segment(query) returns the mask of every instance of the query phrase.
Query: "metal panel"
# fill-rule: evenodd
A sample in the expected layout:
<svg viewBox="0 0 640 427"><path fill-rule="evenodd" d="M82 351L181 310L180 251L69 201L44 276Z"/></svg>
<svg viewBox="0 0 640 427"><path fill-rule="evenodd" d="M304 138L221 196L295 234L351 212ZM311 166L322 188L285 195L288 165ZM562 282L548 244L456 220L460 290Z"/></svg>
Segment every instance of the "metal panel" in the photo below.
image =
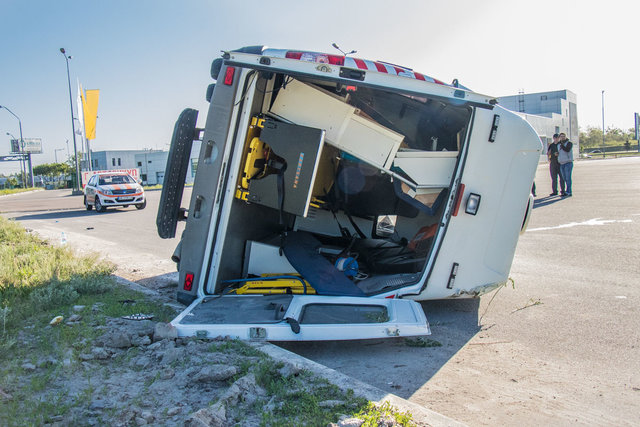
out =
<svg viewBox="0 0 640 427"><path fill-rule="evenodd" d="M178 336L191 336L208 337L227 336L244 340L295 341L344 340L383 338L430 335L430 328L421 306L415 302L410 300L348 297L336 297L301 295L285 296L226 296L218 298L198 299L170 323L177 328ZM332 315L332 308L340 305L342 314L351 310L374 314L358 323L344 323L344 319ZM311 305L315 306L314 324L300 323L305 308ZM317 305L325 305L326 318L323 323L319 323L318 317L322 318L322 308ZM369 310L378 306L380 310Z"/></svg>

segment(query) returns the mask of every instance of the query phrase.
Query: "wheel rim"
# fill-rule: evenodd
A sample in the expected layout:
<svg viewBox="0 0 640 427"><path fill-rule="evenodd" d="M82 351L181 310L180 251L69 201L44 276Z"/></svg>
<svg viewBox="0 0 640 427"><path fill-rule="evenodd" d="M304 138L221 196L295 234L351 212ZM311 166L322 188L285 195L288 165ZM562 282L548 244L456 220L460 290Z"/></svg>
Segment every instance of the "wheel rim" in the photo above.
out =
<svg viewBox="0 0 640 427"><path fill-rule="evenodd" d="M96 210L100 211L102 209L102 205L101 204L99 198L96 198L95 200L95 204Z"/></svg>

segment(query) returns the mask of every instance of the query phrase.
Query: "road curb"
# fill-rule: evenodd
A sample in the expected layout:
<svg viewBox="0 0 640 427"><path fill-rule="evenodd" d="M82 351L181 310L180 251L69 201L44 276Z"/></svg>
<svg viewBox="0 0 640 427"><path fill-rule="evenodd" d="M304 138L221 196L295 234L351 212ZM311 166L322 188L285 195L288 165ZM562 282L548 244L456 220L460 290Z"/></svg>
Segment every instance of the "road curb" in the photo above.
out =
<svg viewBox="0 0 640 427"><path fill-rule="evenodd" d="M275 360L298 369L304 369L324 378L344 391L351 389L356 395L378 404L388 402L402 412L408 412L412 414L414 422L421 426L446 427L458 427L466 425L429 409L351 377L268 342L257 342L246 342L258 350L266 354ZM184 310L185 307L151 289L145 287L120 276L112 275L119 284L126 285L178 311Z"/></svg>
<svg viewBox="0 0 640 427"><path fill-rule="evenodd" d="M248 344L270 356L274 359L296 368L308 370L334 384L344 391L351 389L356 395L378 404L388 402L402 412L408 412L412 414L414 422L421 426L446 427L458 427L467 425L412 402L351 377L294 353L267 342L249 342Z"/></svg>

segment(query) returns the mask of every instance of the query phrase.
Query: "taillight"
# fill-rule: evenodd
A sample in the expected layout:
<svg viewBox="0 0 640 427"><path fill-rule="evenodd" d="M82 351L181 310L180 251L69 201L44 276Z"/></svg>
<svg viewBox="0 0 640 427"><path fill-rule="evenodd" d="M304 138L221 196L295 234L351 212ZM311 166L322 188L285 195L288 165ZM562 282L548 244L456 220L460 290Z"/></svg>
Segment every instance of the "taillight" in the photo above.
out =
<svg viewBox="0 0 640 427"><path fill-rule="evenodd" d="M232 85L235 72L235 68L233 67L227 67L226 72L225 70L224 84L227 85Z"/></svg>
<svg viewBox="0 0 640 427"><path fill-rule="evenodd" d="M308 62L325 63L325 64L340 65L340 66L344 65L345 57L337 55L331 55L322 53L306 52L288 51L285 55L286 58L300 60Z"/></svg>
<svg viewBox="0 0 640 427"><path fill-rule="evenodd" d="M193 282L194 278L194 274L192 273L187 273L185 277L185 279L183 289L186 291L191 291L192 289Z"/></svg>

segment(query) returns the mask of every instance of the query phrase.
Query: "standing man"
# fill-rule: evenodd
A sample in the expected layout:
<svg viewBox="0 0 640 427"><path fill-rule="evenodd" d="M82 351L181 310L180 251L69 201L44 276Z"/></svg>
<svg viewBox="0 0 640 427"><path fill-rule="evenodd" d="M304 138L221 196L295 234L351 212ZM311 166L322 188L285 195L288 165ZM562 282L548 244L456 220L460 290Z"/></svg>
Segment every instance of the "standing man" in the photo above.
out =
<svg viewBox="0 0 640 427"><path fill-rule="evenodd" d="M552 143L550 143L547 152L549 163L552 186L552 192L550 196L558 195L558 187L557 189L558 178L560 182L560 190L563 195L565 192L565 183L563 178L560 172L560 165L558 160L559 152L558 148L559 142L558 143L559 135L554 133Z"/></svg>
<svg viewBox="0 0 640 427"><path fill-rule="evenodd" d="M572 142L567 139L565 133L559 133L558 155L558 159L560 166L560 173L565 182L566 188L565 193L561 195L567 197L572 197L572 177L573 159Z"/></svg>

